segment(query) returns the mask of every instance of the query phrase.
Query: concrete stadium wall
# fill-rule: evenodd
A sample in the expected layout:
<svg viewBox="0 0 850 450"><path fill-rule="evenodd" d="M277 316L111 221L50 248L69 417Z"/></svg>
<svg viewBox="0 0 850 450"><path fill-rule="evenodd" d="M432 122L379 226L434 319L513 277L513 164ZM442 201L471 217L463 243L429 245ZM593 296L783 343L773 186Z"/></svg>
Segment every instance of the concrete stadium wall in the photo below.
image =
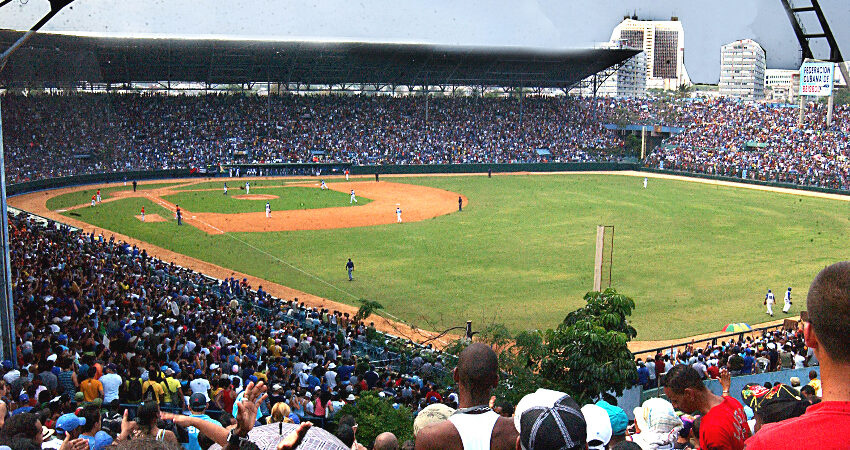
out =
<svg viewBox="0 0 850 450"><path fill-rule="evenodd" d="M91 174L67 177L51 178L33 181L10 184L7 187L7 196L12 196L37 191L73 186L100 183L109 183L125 181L130 182L134 180L139 181L148 180L189 177L190 173L188 169L173 169L171 170L135 171L96 174Z"/></svg>
<svg viewBox="0 0 850 450"><path fill-rule="evenodd" d="M308 175L317 169L321 169L323 173L340 175L347 167L352 175L393 174L481 173L486 173L490 168L494 173L503 172L545 172L610 171L637 170L640 166L630 163L528 163L506 164L457 164L435 165L393 165L355 166L339 163L318 163L314 164L241 164L224 166L225 171L231 167L238 167L242 170L257 168L282 170L287 169L295 175ZM172 169L170 170L136 171L84 175L54 178L11 184L7 185L7 195L12 196L37 191L89 184L121 182L176 178L225 176L227 172L217 173L190 173L189 169Z"/></svg>

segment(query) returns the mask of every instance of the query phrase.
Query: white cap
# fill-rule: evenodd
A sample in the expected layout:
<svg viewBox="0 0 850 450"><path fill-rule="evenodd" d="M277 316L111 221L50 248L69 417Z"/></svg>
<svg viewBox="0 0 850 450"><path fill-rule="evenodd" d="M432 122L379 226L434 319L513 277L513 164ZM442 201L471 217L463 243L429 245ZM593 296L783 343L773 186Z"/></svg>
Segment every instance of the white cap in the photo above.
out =
<svg viewBox="0 0 850 450"><path fill-rule="evenodd" d="M594 404L588 404L581 407L581 411L584 416L587 426L587 441L589 450L604 450L612 435L612 428L608 414L603 408Z"/></svg>

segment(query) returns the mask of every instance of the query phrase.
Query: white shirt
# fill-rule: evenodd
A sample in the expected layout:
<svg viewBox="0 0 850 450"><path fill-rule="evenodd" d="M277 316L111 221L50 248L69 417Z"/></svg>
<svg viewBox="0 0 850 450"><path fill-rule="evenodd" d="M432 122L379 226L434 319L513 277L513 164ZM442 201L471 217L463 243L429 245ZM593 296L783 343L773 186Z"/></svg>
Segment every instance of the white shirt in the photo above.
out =
<svg viewBox="0 0 850 450"><path fill-rule="evenodd" d="M795 365L794 369L800 369L804 368L805 358L799 354L795 354L793 360L794 358Z"/></svg>
<svg viewBox="0 0 850 450"><path fill-rule="evenodd" d="M208 392L210 388L210 384L208 380L201 378L192 380L189 384L190 389L194 395L194 393L203 393L208 403L210 399Z"/></svg>
<svg viewBox="0 0 850 450"><path fill-rule="evenodd" d="M114 373L109 373L102 376L99 380L102 383L104 392L104 403L108 403L115 399L118 399L119 389L122 383L122 378L118 375Z"/></svg>
<svg viewBox="0 0 850 450"><path fill-rule="evenodd" d="M492 411L488 411L480 414L454 414L448 419L456 429L461 438L464 450L489 450L492 432L497 420L500 416L496 413Z"/></svg>

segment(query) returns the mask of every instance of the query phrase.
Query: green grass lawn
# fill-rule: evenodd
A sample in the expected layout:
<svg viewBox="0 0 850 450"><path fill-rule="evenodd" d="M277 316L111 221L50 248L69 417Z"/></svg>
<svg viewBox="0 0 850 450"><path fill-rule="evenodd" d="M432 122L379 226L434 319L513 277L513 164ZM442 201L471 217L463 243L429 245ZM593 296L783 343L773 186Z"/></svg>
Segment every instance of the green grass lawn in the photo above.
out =
<svg viewBox="0 0 850 450"><path fill-rule="evenodd" d="M649 189L642 189L642 178L612 175L531 175L527 176L409 178L392 180L435 187L462 193L470 199L463 211L420 222L346 229L265 233L235 233L211 236L187 225L175 233L174 223L142 224L134 217L140 206L133 198L71 212L90 223L137 237L153 244L321 296L354 304L359 297L378 300L390 313L420 327L437 331L472 320L476 328L498 321L515 330L556 326L568 312L583 304L582 295L592 287L596 224L615 225L613 286L636 300L633 323L641 340L665 339L716 331L729 322L760 322L767 319L761 302L768 287L779 295L790 286L796 294L792 313L805 306L805 294L814 275L827 264L847 258L845 243L849 237L848 206L845 202L680 181L649 179ZM356 264L355 281L349 283L343 266L349 256ZM290 268L282 260L318 277L333 287ZM244 243L264 250L259 253Z"/></svg>
<svg viewBox="0 0 850 450"><path fill-rule="evenodd" d="M183 192L162 197L167 201L180 205L184 210L196 212L240 213L265 211L265 205L268 201L272 211L350 206L362 206L372 201L358 196L358 204L351 205L349 194L337 191L306 187L281 187L279 188L251 188L251 194L260 194L275 195L279 198L268 200L255 200L237 199L233 196L244 194L244 191L229 191L228 195L224 195L222 191L201 191Z"/></svg>
<svg viewBox="0 0 850 450"><path fill-rule="evenodd" d="M63 194L49 199L48 198L46 205L48 209L53 210L62 209L84 204L90 204L92 195L95 195L97 188ZM111 193L118 191L132 191L132 184L106 187L101 189L101 195L102 199L109 198ZM156 189L175 185L180 183L154 183L152 184L137 184L137 190L145 190Z"/></svg>

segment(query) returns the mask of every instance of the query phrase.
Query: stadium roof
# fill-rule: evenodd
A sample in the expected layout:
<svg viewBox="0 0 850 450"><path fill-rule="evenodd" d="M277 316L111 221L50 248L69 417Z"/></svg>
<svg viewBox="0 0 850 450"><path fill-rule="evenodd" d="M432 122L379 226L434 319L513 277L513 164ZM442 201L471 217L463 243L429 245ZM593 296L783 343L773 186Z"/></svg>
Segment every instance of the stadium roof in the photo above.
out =
<svg viewBox="0 0 850 450"><path fill-rule="evenodd" d="M294 83L329 85L343 84L422 85L470 85L524 87L565 88L588 76L624 61L640 51L632 49L541 50L537 49L440 46L421 44L233 40L94 37L43 33L35 36L13 56L0 76L0 82L5 86L33 83L62 85L75 82L106 83L118 84L136 82L182 81L216 84L255 82ZM22 32L3 30L0 34L0 47L5 49L20 36Z"/></svg>

